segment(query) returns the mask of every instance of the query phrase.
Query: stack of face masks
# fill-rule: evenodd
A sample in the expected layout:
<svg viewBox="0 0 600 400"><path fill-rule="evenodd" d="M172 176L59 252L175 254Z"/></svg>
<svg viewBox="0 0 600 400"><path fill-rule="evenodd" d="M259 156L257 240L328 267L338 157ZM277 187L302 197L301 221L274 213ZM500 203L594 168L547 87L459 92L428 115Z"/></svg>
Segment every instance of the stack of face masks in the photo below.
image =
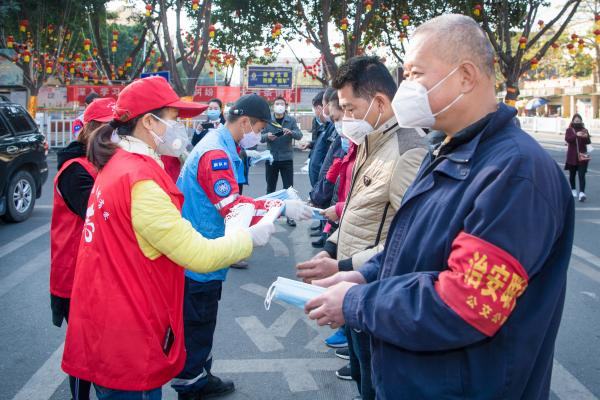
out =
<svg viewBox="0 0 600 400"><path fill-rule="evenodd" d="M241 203L234 206L225 218L225 234L235 231L239 229L245 229L249 227L252 219L255 214L255 208L253 204L249 203Z"/></svg>
<svg viewBox="0 0 600 400"><path fill-rule="evenodd" d="M321 213L322 209L311 207L313 212L312 219L317 220L323 221L328 219L323 215Z"/></svg>
<svg viewBox="0 0 600 400"><path fill-rule="evenodd" d="M263 161L267 161L272 163L274 159L270 151L266 150L257 154L257 157L249 157L250 159L250 166L254 166Z"/></svg>
<svg viewBox="0 0 600 400"><path fill-rule="evenodd" d="M258 200L272 200L276 199L284 201L287 200L301 200L301 199L297 191L293 187L289 187L291 188L281 190L256 198Z"/></svg>
<svg viewBox="0 0 600 400"><path fill-rule="evenodd" d="M321 287L281 277L278 277L276 281L271 285L267 293L264 304L266 311L270 309L271 302L274 300L279 300L302 309L304 309L305 303L326 291L326 288Z"/></svg>

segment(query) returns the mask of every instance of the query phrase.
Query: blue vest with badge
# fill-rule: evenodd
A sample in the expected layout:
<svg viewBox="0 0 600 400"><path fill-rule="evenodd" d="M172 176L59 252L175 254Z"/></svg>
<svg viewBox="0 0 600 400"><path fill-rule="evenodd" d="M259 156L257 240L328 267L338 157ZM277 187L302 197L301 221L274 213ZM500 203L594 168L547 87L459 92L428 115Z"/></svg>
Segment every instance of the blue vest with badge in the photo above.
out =
<svg viewBox="0 0 600 400"><path fill-rule="evenodd" d="M203 189L199 184L197 175L199 162L202 156L209 151L218 150L224 151L229 158L213 160L211 170L215 171L228 169L231 164L237 181L243 178L243 164L237 153L236 146L230 131L223 125L217 129L209 131L203 139L193 149L183 167L177 182L178 187L184 195L184 203L182 209L182 216L189 221L196 230L209 240L224 236L225 228L224 219L209 199ZM206 282L216 280L225 280L228 268L204 274L185 270L186 276L198 282ZM232 193L231 184L226 179L216 181L213 189L219 197L226 198Z"/></svg>

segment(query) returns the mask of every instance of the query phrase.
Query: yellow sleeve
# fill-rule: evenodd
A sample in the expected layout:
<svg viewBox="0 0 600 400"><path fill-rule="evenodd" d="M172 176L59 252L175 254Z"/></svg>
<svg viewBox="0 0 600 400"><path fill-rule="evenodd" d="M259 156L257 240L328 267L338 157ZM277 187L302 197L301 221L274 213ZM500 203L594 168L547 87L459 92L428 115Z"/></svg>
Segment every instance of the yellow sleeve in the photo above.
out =
<svg viewBox="0 0 600 400"><path fill-rule="evenodd" d="M170 198L157 183L151 180L145 180L136 183L132 189L131 211L133 228L140 247L145 256L153 260L163 254L177 264L194 272L205 273L221 269L250 256L253 246L250 234L244 230L240 230L217 239L206 239L192 227L189 221L185 220L172 202Z"/></svg>

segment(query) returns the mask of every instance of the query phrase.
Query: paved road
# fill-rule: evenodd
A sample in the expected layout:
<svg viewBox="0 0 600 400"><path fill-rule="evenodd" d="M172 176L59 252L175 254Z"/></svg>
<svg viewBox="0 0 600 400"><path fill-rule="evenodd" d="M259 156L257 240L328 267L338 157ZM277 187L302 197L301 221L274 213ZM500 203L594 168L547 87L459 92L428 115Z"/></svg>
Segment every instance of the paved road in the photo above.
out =
<svg viewBox="0 0 600 400"><path fill-rule="evenodd" d="M315 253L310 244L308 223L301 223L294 229L280 223L270 245L257 251L250 260L251 267L247 270L231 270L221 304L214 351L216 373L235 380L237 391L226 399L349 399L357 394L354 384L336 379L333 372L344 364L321 341L330 333L328 328L320 329L305 319L300 310L275 303L268 312L263 307L264 292L277 276L293 277L295 264L308 258ZM49 180L31 218L24 223L12 225L0 224L0 310L0 399L69 399L68 385L59 367L65 328L59 329L51 324L48 289L49 241L49 226L51 211L51 180ZM589 176L588 202L577 205L576 247L570 269L566 306L556 349L552 399L594 399L600 396L600 242L600 162L593 163ZM259 166L251 170L249 195L257 196L264 193L264 169ZM562 162L563 149L559 143L545 142L545 146L557 161ZM295 177L296 186L303 194L308 192L308 178L298 172ZM305 153L296 153L296 167L298 171L306 157ZM165 386L164 399L176 399L175 393ZM55 156L50 156L50 169L54 172L56 168Z"/></svg>

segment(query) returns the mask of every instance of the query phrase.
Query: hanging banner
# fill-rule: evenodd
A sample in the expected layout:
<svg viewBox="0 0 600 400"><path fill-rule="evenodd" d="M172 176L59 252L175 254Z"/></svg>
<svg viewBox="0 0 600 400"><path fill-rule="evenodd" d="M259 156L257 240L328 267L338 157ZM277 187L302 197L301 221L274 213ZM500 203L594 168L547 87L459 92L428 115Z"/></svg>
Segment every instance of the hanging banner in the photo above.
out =
<svg viewBox="0 0 600 400"><path fill-rule="evenodd" d="M111 97L116 99L119 94L126 86L92 85L71 85L67 87L67 102L77 102L81 104L85 102L86 96L93 92L97 93L101 97Z"/></svg>
<svg viewBox="0 0 600 400"><path fill-rule="evenodd" d="M301 92L299 88L293 90L291 89L287 90L275 89L277 90L269 89L257 89L249 88L244 91L244 94L255 93L265 98L267 101L272 102L278 97L282 97L286 99L287 103L295 103L300 101L301 96L300 94Z"/></svg>
<svg viewBox="0 0 600 400"><path fill-rule="evenodd" d="M235 102L241 95L241 87L223 86L196 86L195 91L193 98L193 101L198 102L207 102L214 98L220 99L224 104L231 103Z"/></svg>

